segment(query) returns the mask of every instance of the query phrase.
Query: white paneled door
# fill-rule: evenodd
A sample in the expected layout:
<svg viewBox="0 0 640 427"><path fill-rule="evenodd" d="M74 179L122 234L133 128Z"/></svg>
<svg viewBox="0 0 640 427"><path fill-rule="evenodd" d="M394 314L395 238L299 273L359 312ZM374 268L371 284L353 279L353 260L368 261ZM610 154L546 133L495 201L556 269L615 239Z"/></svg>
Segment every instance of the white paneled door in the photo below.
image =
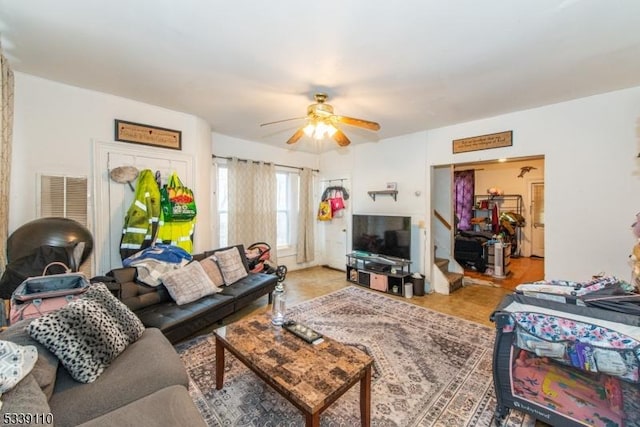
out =
<svg viewBox="0 0 640 427"><path fill-rule="evenodd" d="M341 270L346 270L346 256L351 240L350 230L351 222L351 200L344 200L345 208L337 212L330 221L319 221L319 227L324 235L325 251L325 262L329 267ZM334 186L342 186L349 192L350 190L349 179L341 179L328 182L323 182L322 191L324 192L327 187Z"/></svg>
<svg viewBox="0 0 640 427"><path fill-rule="evenodd" d="M129 147L121 144L101 143L96 143L96 149L94 177L96 185L96 211L95 250L98 255L97 262L97 274L102 275L114 268L122 266L119 248L125 216L134 198L135 191L128 185L113 181L109 176L109 172L117 167L124 166L133 166L140 170L149 169L155 172L159 170L162 184L166 183L171 173L176 172L184 184L188 186L193 186L193 160L192 156L176 153L172 150L150 149L139 148L135 146ZM136 182L131 183L134 190Z"/></svg>
<svg viewBox="0 0 640 427"><path fill-rule="evenodd" d="M531 237L531 256L544 257L545 253L544 228L544 182L533 182L531 185Z"/></svg>

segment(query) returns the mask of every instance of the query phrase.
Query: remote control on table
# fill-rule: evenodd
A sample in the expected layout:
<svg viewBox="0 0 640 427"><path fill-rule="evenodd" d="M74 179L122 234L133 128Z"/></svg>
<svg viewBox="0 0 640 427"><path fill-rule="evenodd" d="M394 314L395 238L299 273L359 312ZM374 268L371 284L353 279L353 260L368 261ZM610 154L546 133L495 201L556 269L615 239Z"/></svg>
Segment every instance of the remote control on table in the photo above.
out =
<svg viewBox="0 0 640 427"><path fill-rule="evenodd" d="M321 334L306 326L293 320L287 320L283 325L284 328L295 335L309 343L314 344L318 344L324 341L323 337Z"/></svg>

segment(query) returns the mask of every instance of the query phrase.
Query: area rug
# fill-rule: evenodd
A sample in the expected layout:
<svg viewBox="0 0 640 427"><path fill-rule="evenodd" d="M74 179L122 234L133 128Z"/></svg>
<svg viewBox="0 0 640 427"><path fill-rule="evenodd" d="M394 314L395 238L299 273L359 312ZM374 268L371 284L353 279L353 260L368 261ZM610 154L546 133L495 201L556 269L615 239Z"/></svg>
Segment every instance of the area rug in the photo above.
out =
<svg viewBox="0 0 640 427"><path fill-rule="evenodd" d="M420 307L382 294L352 286L297 305L288 310L288 317L304 323L326 335L367 352L374 358L372 382L371 420L373 426L493 426L493 416L496 404L492 380L492 349L495 332L492 328ZM224 389L215 391L215 341L212 335L204 335L176 345L190 377L189 392L209 426L303 426L305 421L299 410L273 390L230 354L226 359ZM321 414L321 426L360 426L359 386L355 386ZM535 421L514 410L502 425L514 427L535 425Z"/></svg>

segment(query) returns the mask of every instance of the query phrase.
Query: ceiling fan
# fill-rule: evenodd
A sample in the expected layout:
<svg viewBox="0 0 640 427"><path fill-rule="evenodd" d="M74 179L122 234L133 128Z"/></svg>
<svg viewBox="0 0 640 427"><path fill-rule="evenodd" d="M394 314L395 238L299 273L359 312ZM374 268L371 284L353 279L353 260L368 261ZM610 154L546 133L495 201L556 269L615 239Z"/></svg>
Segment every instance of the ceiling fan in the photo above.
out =
<svg viewBox="0 0 640 427"><path fill-rule="evenodd" d="M336 125L339 123L362 128L369 130L376 131L380 130L380 125L375 122L345 116L335 115L333 108L330 104L326 104L327 94L323 93L316 93L314 96L316 103L309 105L307 109L307 116L287 119L260 124L263 126L295 120L307 119L307 124L299 129L287 140L287 144L292 144L296 142L305 134L318 140L322 139L327 136L332 138L341 146L348 146L351 142L349 139Z"/></svg>

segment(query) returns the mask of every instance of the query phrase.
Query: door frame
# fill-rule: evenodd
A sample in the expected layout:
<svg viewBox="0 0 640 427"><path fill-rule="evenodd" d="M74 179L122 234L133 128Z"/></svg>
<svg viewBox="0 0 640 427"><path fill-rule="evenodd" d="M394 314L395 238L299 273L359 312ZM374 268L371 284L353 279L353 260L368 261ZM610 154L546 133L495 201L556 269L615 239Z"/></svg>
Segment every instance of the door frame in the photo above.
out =
<svg viewBox="0 0 640 427"><path fill-rule="evenodd" d="M432 174L434 169L448 166L454 169L457 166L463 165L474 166L480 166L484 164L489 164L500 163L498 158L478 161L464 161L439 164L429 165ZM433 271L438 268L435 264L434 238L432 234L429 245L432 247L425 249L425 268L432 272L429 279L434 280ZM430 204L431 212L427 212L431 225L431 232L433 235L433 225L438 221L435 217L433 209L434 205L435 194L438 189L434 184L433 175L431 181L431 197ZM520 161L528 159L542 159L546 164L546 157L543 153L539 155L526 156L509 158L508 161ZM528 246L528 253L530 256L531 250L531 242L525 242ZM538 179L528 179L531 181L544 182L544 178ZM453 260L453 252L454 243L452 243L451 257ZM453 242L455 232L452 229L451 236ZM526 182L527 187L530 192L530 184ZM453 194L452 197L452 210L454 210L453 201ZM527 195L530 201L530 194ZM523 193L523 202L525 202L524 197Z"/></svg>
<svg viewBox="0 0 640 427"><path fill-rule="evenodd" d="M530 241L528 242L529 248L529 256L533 256L533 241L534 227L532 215L533 199L533 195L532 188L534 184L540 184L545 185L544 179L531 179L527 181L528 191L528 201L529 217L530 219L528 229L529 227L529 231ZM543 243L542 247L544 252L544 244L546 237L545 232L545 228L543 227ZM541 257L544 258L544 255Z"/></svg>

